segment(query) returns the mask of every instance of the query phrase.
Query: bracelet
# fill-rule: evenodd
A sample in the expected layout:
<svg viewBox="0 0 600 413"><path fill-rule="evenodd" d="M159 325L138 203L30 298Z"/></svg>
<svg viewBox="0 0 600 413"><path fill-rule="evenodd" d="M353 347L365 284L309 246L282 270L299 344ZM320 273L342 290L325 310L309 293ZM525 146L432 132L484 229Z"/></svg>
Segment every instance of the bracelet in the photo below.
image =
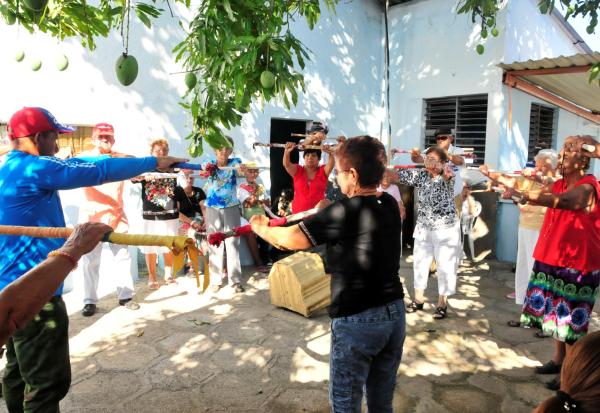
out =
<svg viewBox="0 0 600 413"><path fill-rule="evenodd" d="M70 254L64 251L60 250L55 250L50 252L47 256L48 258L53 257L62 257L66 259L73 265L73 269L72 270L76 269L78 265L78 261Z"/></svg>

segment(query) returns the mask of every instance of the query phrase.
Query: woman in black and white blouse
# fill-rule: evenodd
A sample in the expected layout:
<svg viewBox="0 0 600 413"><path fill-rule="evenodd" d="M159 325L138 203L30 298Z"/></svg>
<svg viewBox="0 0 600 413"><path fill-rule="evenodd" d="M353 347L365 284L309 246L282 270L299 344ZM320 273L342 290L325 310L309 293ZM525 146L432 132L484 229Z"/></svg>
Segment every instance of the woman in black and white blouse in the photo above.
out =
<svg viewBox="0 0 600 413"><path fill-rule="evenodd" d="M415 294L414 300L407 308L407 312L414 312L423 309L424 299L424 292L427 286L430 265L434 257L437 264L438 289L439 295L437 307L434 313L434 319L442 319L446 317L447 311L447 297L455 293L457 264L460 241L460 226L453 197L454 176L447 163L449 157L444 150L436 146L428 149L424 158L425 169L419 169L399 170L398 175L398 182L418 189L419 205L417 216L417 222L414 232L414 258L413 265Z"/></svg>

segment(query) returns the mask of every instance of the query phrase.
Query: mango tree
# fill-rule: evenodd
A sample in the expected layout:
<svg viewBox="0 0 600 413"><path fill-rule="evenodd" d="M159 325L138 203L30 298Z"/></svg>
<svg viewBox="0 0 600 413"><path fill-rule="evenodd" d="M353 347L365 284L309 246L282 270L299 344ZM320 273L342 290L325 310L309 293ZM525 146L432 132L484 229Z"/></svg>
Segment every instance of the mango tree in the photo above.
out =
<svg viewBox="0 0 600 413"><path fill-rule="evenodd" d="M188 74L184 79L189 92L183 97L182 106L189 111L193 119L193 129L188 137L190 155L199 156L203 150L203 141L214 147L229 145L222 131L240 125L243 114L249 111L252 102L278 100L288 108L296 104L299 92L304 90L304 79L301 71L309 57L309 51L293 33L293 21L305 21L309 28L313 29L321 15L321 3L333 12L338 0L201 0L192 6L190 0L174 0L192 11L193 16L189 22L179 21L182 41L174 49L175 60L181 63ZM137 19L150 29L158 17L168 11L173 16L170 0L96 0L90 3L86 0L0 0L0 13L7 25L18 24L31 32L40 31L62 40L66 38L78 38L84 47L94 50L97 37L107 37L111 31L119 31L123 37L124 54L117 58L116 70L120 83L130 85L137 74L138 62L128 52L129 23L131 19ZM57 66L65 69L68 64L62 61Z"/></svg>

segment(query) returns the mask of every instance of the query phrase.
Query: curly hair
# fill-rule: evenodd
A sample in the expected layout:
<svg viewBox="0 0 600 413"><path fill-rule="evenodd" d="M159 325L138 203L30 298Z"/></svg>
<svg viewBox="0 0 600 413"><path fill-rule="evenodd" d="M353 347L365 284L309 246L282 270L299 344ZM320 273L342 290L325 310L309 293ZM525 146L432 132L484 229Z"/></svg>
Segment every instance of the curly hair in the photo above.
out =
<svg viewBox="0 0 600 413"><path fill-rule="evenodd" d="M381 142L375 138L367 135L363 135L350 138L339 144L336 149L335 155L340 165L345 171L354 168L358 174L358 181L361 187L370 187L377 186L380 182L386 169L386 157L385 148Z"/></svg>

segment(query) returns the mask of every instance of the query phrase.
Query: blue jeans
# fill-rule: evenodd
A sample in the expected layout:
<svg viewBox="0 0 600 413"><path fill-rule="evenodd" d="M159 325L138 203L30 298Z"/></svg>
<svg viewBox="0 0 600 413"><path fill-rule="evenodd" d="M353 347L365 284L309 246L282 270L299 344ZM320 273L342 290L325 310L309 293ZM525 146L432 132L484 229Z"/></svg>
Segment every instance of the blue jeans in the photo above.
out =
<svg viewBox="0 0 600 413"><path fill-rule="evenodd" d="M369 309L350 316L333 318L331 326L330 376L329 395L333 412L360 412L363 395L366 389L367 407L370 413L391 412L397 371L401 360L405 335L405 309L403 300L399 299L382 306Z"/></svg>

